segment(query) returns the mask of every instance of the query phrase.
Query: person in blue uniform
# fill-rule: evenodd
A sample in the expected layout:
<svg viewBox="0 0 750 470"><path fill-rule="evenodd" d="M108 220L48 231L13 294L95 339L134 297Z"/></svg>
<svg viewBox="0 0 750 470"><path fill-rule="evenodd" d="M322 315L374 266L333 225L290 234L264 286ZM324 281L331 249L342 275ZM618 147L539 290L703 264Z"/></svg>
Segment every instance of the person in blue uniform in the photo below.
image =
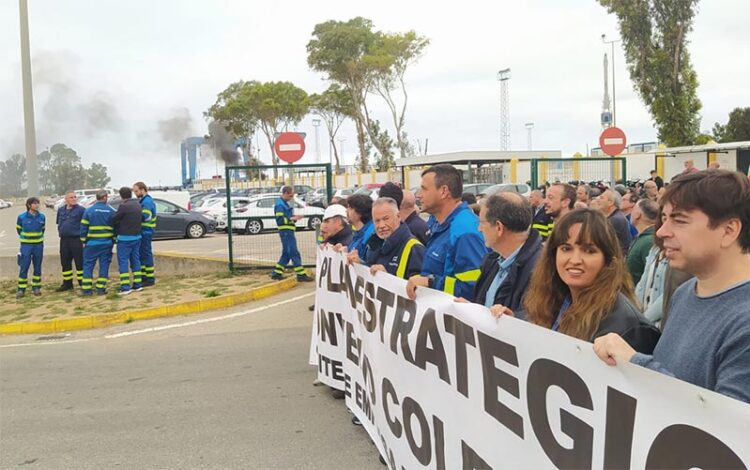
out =
<svg viewBox="0 0 750 470"><path fill-rule="evenodd" d="M18 256L19 272L17 284L17 298L24 297L28 285L28 270L33 263L32 291L35 296L41 295L42 277L43 244L46 221L45 215L39 212L39 198L31 197L26 200L26 212L21 213L17 219L16 228L20 243L20 251Z"/></svg>
<svg viewBox="0 0 750 470"><path fill-rule="evenodd" d="M315 280L308 275L302 264L301 256L297 247L297 243L295 235L296 227L296 222L302 217L294 214L290 202L294 197L294 190L292 186L282 186L280 198L275 202L274 210L278 231L282 245L282 253L280 258L271 274L271 279L282 279L286 266L291 260L298 281L303 282L310 282Z"/></svg>
<svg viewBox="0 0 750 470"><path fill-rule="evenodd" d="M68 191L65 196L65 202L67 203L58 209L56 219L60 241L60 257L62 268L62 285L56 290L59 292L67 291L73 289L73 279L76 278L79 285L82 285L83 273L83 247L80 240L81 222L86 209L77 204L77 197L74 191ZM73 265L74 260L76 269L74 277Z"/></svg>
<svg viewBox="0 0 750 470"><path fill-rule="evenodd" d="M99 276L96 281L96 288L98 296L106 294L109 268L112 258L112 251L114 240L114 229L111 222L116 210L107 204L108 194L106 190L97 190L96 195L96 203L87 208L81 221L81 230L80 239L84 246L84 268L82 290L81 295L86 296L93 295L93 273L95 265L99 261Z"/></svg>
<svg viewBox="0 0 750 470"><path fill-rule="evenodd" d="M143 219L141 223L141 239L139 252L142 276L142 287L154 286L155 282L155 266L152 248L152 241L156 227L157 221L157 211L155 203L153 199L148 193L148 189L145 183L138 181L133 186L132 191L138 199L143 215Z"/></svg>

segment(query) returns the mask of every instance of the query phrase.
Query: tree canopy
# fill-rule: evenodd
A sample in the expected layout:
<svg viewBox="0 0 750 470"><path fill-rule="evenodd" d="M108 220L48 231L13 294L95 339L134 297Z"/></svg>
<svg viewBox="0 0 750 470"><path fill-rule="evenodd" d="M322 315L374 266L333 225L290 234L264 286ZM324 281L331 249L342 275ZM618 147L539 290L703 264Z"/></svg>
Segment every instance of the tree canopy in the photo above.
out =
<svg viewBox="0 0 750 470"><path fill-rule="evenodd" d="M630 77L641 98L648 107L657 128L659 139L669 146L689 145L695 141L699 131L701 103L697 96L698 79L690 60L687 37L692 28L692 23L696 12L698 0L643 0L639 1L597 0L610 12L617 16Z"/></svg>

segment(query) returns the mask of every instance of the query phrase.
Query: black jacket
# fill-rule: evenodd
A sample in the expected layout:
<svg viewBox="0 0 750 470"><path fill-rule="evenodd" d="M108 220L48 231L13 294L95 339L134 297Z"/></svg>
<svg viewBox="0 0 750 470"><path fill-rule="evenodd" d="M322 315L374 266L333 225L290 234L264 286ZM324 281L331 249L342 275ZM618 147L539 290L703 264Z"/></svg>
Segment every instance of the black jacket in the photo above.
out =
<svg viewBox="0 0 750 470"><path fill-rule="evenodd" d="M618 297L613 311L603 318L598 329L591 339L591 341L601 336L611 333L617 333L634 349L638 352L645 354L652 354L661 334L658 328L651 324L621 292Z"/></svg>
<svg viewBox="0 0 750 470"><path fill-rule="evenodd" d="M613 213L608 216L608 220L614 229L621 246L623 255L626 257L633 237L630 230L630 225L624 214L617 208Z"/></svg>
<svg viewBox="0 0 750 470"><path fill-rule="evenodd" d="M340 244L348 247L351 242L353 237L353 233L350 226L347 224L345 224L343 229L337 233L333 235L323 242L333 245Z"/></svg>
<svg viewBox="0 0 750 470"><path fill-rule="evenodd" d="M538 232L532 229L527 240L522 247L503 282L497 290L493 304L502 304L517 313L522 307L522 301L531 276L542 249L542 239ZM484 306L487 292L499 269L498 260L500 255L493 251L485 256L480 268L481 273L474 289L474 302Z"/></svg>
<svg viewBox="0 0 750 470"><path fill-rule="evenodd" d="M112 220L112 225L115 229L116 235L130 236L141 235L142 210L140 204L136 199L132 198L121 202Z"/></svg>
<svg viewBox="0 0 750 470"><path fill-rule="evenodd" d="M397 271L404 253L405 246L410 239L418 240L411 233L406 223L402 223L391 236L384 240L376 235L371 236L367 243L368 248L365 263L369 266L380 264L384 266L389 274L398 276ZM417 243L412 246L406 262L405 271L402 278L407 279L413 275L420 274L423 262L425 249L422 244Z"/></svg>
<svg viewBox="0 0 750 470"><path fill-rule="evenodd" d="M415 210L406 218L405 222L409 229L416 239L420 241L425 246L429 237L429 228L427 222L419 216Z"/></svg>

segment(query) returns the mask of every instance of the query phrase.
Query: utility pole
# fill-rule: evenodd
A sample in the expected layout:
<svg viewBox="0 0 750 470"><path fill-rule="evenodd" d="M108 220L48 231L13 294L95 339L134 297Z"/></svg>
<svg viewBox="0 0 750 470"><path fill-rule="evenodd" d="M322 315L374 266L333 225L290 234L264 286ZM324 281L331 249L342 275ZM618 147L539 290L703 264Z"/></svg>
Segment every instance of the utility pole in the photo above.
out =
<svg viewBox="0 0 750 470"><path fill-rule="evenodd" d="M534 127L534 123L533 122L529 122L525 124L525 126L527 130L527 148L530 152L532 149L532 131Z"/></svg>
<svg viewBox="0 0 750 470"><path fill-rule="evenodd" d="M34 113L31 68L29 36L28 11L27 0L19 0L21 45L22 80L24 111L25 146L26 158L27 182L27 192L29 197L38 195L39 187L37 158L36 151L35 122Z"/></svg>
<svg viewBox="0 0 750 470"><path fill-rule="evenodd" d="M616 92L615 71L614 44L621 41L618 39L607 41L606 38L606 34L602 34L602 39L603 43L607 44L611 44L612 56L611 55L612 65L612 86L613 90L612 95L612 115L613 127L616 127Z"/></svg>
<svg viewBox="0 0 750 470"><path fill-rule="evenodd" d="M315 119L311 120L315 130L315 153L316 151L315 163L318 164L320 163L320 147L319 132L319 128L321 123L320 119L315 118Z"/></svg>
<svg viewBox="0 0 750 470"><path fill-rule="evenodd" d="M508 82L510 78L510 68L506 68L498 72L497 77L501 84L501 146L501 151L508 151L510 148L510 139L509 104Z"/></svg>

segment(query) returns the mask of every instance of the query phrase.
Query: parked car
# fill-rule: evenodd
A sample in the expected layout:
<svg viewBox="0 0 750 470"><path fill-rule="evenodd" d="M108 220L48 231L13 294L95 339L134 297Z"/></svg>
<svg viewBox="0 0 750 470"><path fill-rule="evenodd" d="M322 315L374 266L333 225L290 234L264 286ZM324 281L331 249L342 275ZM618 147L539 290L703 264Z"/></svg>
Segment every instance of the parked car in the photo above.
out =
<svg viewBox="0 0 750 470"><path fill-rule="evenodd" d="M168 201L181 207L189 211L192 210L192 202L188 191L153 191L149 193L152 197Z"/></svg>
<svg viewBox="0 0 750 470"><path fill-rule="evenodd" d="M200 238L204 236L208 233L212 233L216 231L216 222L195 211L189 211L171 202L163 200L158 198L154 198L157 212L157 220L156 229L154 233L154 238L160 239L167 238ZM116 209L121 202L120 196L109 199L109 204Z"/></svg>
<svg viewBox="0 0 750 470"><path fill-rule="evenodd" d="M0 209L3 209L12 207L12 202L0 199Z"/></svg>
<svg viewBox="0 0 750 470"><path fill-rule="evenodd" d="M274 206L279 196L275 194L266 194L250 200L245 206L232 208L232 230L242 232L246 234L258 234L264 230L277 228L276 220L274 212ZM296 228L301 229L309 229L314 230L322 221L324 209L305 204L296 194L291 203L295 215L302 215L301 219L296 222Z"/></svg>
<svg viewBox="0 0 750 470"><path fill-rule="evenodd" d="M463 184L463 191L464 193L468 192L477 195L482 194L489 188L493 186L493 184L487 183L474 183L470 184Z"/></svg>
<svg viewBox="0 0 750 470"><path fill-rule="evenodd" d="M525 184L521 184L504 183L491 186L482 193L477 194L484 197L488 197L498 191L515 192L527 197L530 196L531 188Z"/></svg>
<svg viewBox="0 0 750 470"><path fill-rule="evenodd" d="M55 207L55 205L60 199L64 199L64 196L59 196L55 194L48 197L44 200L44 203L45 207L50 208L50 209Z"/></svg>

